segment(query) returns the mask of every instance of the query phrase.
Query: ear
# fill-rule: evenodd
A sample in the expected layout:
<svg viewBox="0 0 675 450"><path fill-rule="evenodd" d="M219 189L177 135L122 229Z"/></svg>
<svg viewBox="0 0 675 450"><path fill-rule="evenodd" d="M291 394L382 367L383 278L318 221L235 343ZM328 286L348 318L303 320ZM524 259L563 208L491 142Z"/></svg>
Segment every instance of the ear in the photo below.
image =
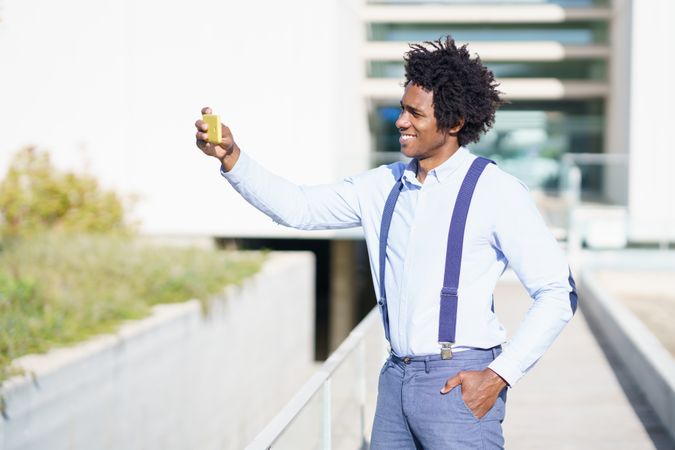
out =
<svg viewBox="0 0 675 450"><path fill-rule="evenodd" d="M460 117L458 120L448 131L450 135L456 135L463 127L465 123L464 117Z"/></svg>

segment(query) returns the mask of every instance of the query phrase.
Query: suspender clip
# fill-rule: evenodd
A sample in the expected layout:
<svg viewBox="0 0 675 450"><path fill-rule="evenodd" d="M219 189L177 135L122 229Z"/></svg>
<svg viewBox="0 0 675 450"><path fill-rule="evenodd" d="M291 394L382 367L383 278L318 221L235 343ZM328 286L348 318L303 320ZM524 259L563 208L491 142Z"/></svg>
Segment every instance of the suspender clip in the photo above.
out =
<svg viewBox="0 0 675 450"><path fill-rule="evenodd" d="M441 346L441 359L443 360L447 360L452 359L453 355L451 347L453 343L451 342L438 342Z"/></svg>
<svg viewBox="0 0 675 450"><path fill-rule="evenodd" d="M456 297L458 296L458 292L457 288L453 288L447 287L444 286L441 290L441 297Z"/></svg>

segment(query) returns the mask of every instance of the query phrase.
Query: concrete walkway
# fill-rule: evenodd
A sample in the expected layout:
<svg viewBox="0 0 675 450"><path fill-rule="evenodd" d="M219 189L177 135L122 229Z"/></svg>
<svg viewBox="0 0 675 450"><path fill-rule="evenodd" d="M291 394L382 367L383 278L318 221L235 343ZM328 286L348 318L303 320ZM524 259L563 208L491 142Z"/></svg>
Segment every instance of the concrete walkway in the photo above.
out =
<svg viewBox="0 0 675 450"><path fill-rule="evenodd" d="M589 328L581 309L547 353L538 363L509 393L504 431L507 449L523 450L528 449L631 449L671 449L675 447L667 434L632 383L624 374L610 354L606 355ZM496 312L511 336L530 305L529 296L512 273L506 273L495 291Z"/></svg>

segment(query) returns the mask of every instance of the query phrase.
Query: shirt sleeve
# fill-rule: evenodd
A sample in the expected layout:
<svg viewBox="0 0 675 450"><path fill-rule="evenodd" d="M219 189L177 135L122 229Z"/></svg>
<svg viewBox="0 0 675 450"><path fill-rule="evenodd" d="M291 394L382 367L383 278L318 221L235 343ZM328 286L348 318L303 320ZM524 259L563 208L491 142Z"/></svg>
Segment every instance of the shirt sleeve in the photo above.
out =
<svg viewBox="0 0 675 450"><path fill-rule="evenodd" d="M504 174L507 178L500 191L493 236L496 247L501 251L531 297L533 301L523 320L505 349L489 366L512 387L538 361L574 314L577 302L576 287L564 254L537 209L527 187L517 179Z"/></svg>
<svg viewBox="0 0 675 450"><path fill-rule="evenodd" d="M359 203L353 178L347 178L340 182L332 184L311 186L300 186L268 171L242 152L233 168L227 173L221 165L221 174L245 200L278 223L289 227L306 230L334 229L356 227L361 224Z"/></svg>

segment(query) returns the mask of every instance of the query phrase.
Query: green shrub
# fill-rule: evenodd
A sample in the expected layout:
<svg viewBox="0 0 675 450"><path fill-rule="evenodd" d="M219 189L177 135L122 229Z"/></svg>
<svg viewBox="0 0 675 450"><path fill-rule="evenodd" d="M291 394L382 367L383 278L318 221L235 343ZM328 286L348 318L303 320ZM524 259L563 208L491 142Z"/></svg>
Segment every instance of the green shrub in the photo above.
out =
<svg viewBox="0 0 675 450"><path fill-rule="evenodd" d="M0 182L0 373L0 383L17 371L10 366L13 360L26 354L44 352L53 347L78 342L97 333L114 331L121 321L141 318L149 313L153 304L185 301L192 298L207 299L229 284L238 282L258 270L263 260L261 253L241 253L190 248L151 246L133 238L133 227L125 222L123 201L116 193L103 190L92 176L59 171L52 165L48 154L27 147L15 155L4 180ZM0 413L3 400L0 394Z"/></svg>
<svg viewBox="0 0 675 450"><path fill-rule="evenodd" d="M26 236L47 230L60 230L70 232L86 232L90 233L113 232L125 233L131 231L130 227L124 223L124 207L122 199L114 192L101 189L96 179L89 175L58 171L51 163L49 154L29 147L18 152L14 155L5 178L0 184L0 236L7 238Z"/></svg>

